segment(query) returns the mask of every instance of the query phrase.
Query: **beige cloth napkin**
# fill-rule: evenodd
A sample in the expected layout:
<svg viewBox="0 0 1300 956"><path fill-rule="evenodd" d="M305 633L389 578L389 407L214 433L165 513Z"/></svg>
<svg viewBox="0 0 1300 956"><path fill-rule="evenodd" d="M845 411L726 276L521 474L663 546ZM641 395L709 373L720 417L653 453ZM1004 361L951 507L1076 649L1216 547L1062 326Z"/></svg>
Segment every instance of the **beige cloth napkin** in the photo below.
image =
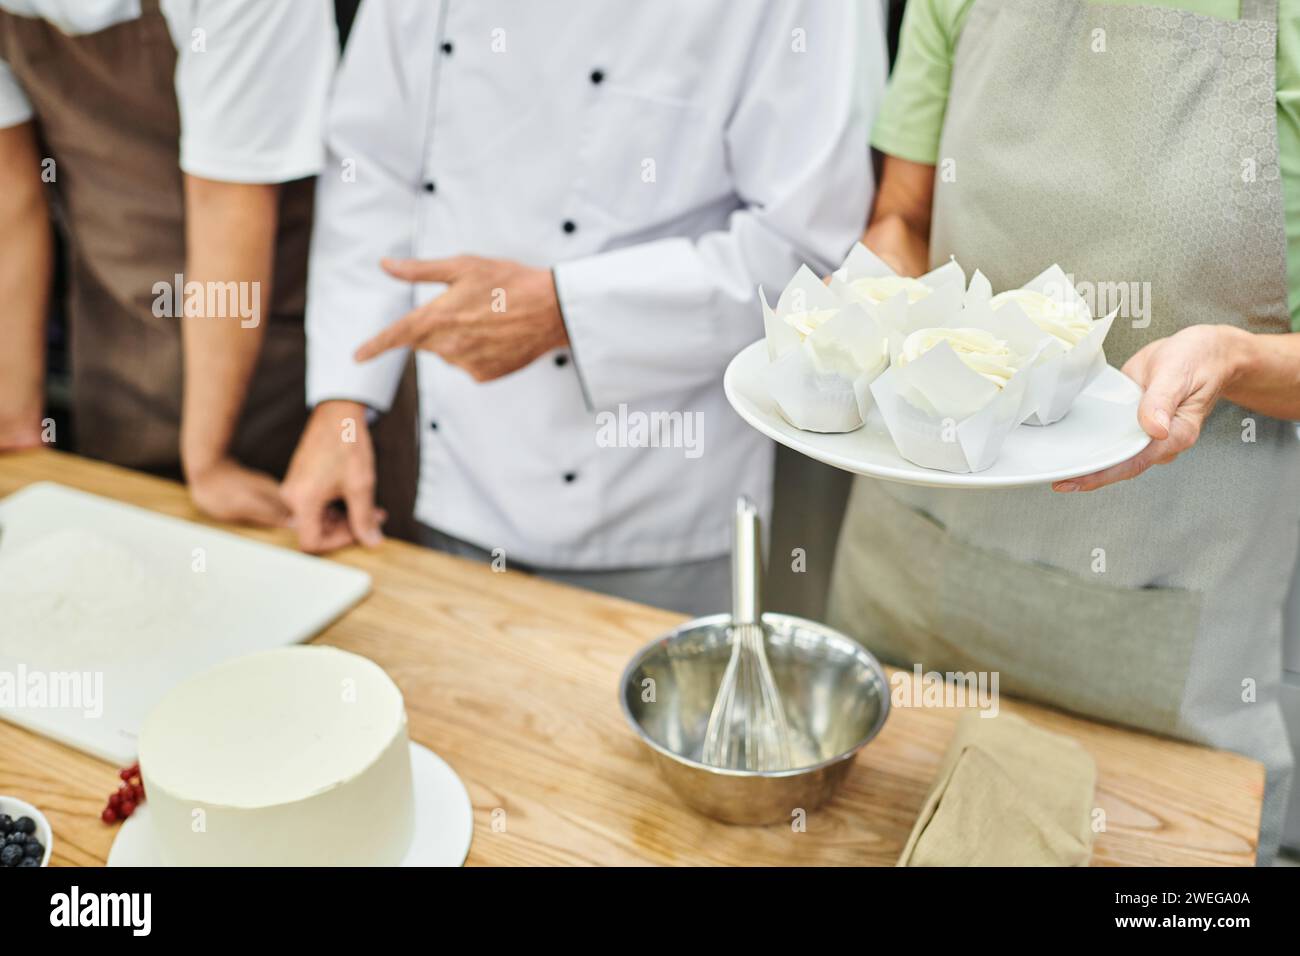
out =
<svg viewBox="0 0 1300 956"><path fill-rule="evenodd" d="M1074 740L1041 729L1010 713L986 719L973 710L961 718L936 780L897 865L903 866L1084 866L1090 858L1096 770L1092 757Z"/></svg>

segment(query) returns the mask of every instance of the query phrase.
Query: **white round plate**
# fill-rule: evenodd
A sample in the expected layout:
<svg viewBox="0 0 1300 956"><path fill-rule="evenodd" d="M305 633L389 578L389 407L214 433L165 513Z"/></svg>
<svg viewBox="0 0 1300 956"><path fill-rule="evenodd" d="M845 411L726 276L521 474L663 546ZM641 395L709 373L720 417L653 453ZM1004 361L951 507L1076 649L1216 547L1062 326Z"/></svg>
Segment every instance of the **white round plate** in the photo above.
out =
<svg viewBox="0 0 1300 956"><path fill-rule="evenodd" d="M448 764L424 746L411 741L410 750L412 775L415 794L415 828L410 849L401 863L402 867L461 866L467 857L473 833L473 813L469 796L460 778ZM117 867L164 865L154 841L152 828L148 824L148 803L147 799L122 825L109 853L107 865Z"/></svg>
<svg viewBox="0 0 1300 956"><path fill-rule="evenodd" d="M765 340L759 340L735 355L724 375L724 391L731 405L748 424L775 441L816 460L847 471L896 482L937 487L985 489L1037 485L1085 475L1125 461L1140 452L1151 441L1136 420L1141 391L1133 381L1109 365L1079 397L1065 418L1049 426L1019 426L1007 437L997 461L986 471L968 474L949 473L913 464L900 456L877 409L872 409L863 427L851 433L824 434L800 430L789 424L781 415L763 383L762 372L769 363Z"/></svg>

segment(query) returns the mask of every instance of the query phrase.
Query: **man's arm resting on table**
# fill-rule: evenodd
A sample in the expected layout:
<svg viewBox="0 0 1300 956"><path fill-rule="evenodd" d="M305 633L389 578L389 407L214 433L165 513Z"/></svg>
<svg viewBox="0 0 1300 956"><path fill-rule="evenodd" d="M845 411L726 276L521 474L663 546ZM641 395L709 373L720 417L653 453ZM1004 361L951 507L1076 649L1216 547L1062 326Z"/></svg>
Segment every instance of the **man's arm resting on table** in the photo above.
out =
<svg viewBox="0 0 1300 956"><path fill-rule="evenodd" d="M0 193L0 341L0 451L35 446L42 440L46 346L45 337L52 265L52 234L48 208L40 171L40 157L32 121L0 130L0 179L4 180Z"/></svg>
<svg viewBox="0 0 1300 956"><path fill-rule="evenodd" d="M186 174L185 179L186 231L186 280L205 290L235 283L235 295L204 296L205 302L226 303L220 314L185 315L183 321L184 381L180 456L195 503L206 513L225 520L281 525L288 516L273 479L242 467L231 457L231 446L269 318L278 220L279 186L219 182ZM252 315L241 314L240 303L253 303Z"/></svg>

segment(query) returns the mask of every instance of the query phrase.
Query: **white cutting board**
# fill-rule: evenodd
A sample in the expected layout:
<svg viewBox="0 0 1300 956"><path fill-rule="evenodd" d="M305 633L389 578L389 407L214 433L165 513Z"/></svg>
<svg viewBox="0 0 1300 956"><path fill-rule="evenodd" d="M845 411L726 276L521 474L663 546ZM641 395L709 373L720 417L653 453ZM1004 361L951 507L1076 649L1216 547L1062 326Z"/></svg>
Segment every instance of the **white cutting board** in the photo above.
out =
<svg viewBox="0 0 1300 956"><path fill-rule="evenodd" d="M47 482L29 485L0 502L0 717L123 767L135 761L137 733L152 706L176 683L231 657L308 640L362 599L370 589L370 577L362 571ZM44 686L47 699L35 696Z"/></svg>

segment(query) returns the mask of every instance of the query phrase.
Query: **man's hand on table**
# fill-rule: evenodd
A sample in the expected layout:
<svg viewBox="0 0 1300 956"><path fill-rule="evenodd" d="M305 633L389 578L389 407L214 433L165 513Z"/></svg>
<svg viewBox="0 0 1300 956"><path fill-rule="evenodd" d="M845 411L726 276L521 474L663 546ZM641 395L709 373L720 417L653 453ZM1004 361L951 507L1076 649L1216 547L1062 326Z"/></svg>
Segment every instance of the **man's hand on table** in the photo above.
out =
<svg viewBox="0 0 1300 956"><path fill-rule="evenodd" d="M1153 441L1136 456L1106 470L1053 484L1055 491L1092 491L1112 483L1137 477L1155 464L1167 464L1196 443L1203 425L1220 397L1239 374L1241 337L1250 334L1229 326L1195 325L1142 347L1121 370L1145 390L1138 411L1139 423Z"/></svg>
<svg viewBox="0 0 1300 956"><path fill-rule="evenodd" d="M510 261L463 256L440 260L384 260L382 266L390 275L409 282L447 283L445 292L404 316L356 350L356 361L366 361L394 348L409 347L433 352L481 382L496 379L526 366L545 353L569 344L551 270L534 268Z"/></svg>
<svg viewBox="0 0 1300 956"><path fill-rule="evenodd" d="M367 409L363 404L349 401L326 401L316 406L300 439L281 490L282 499L289 510L302 550L315 553L326 552L357 542L373 547L383 542L380 526L387 517L374 503L375 471L374 451L366 419Z"/></svg>
<svg viewBox="0 0 1300 956"><path fill-rule="evenodd" d="M200 511L218 521L273 527L285 526L291 514L281 497L279 483L269 475L247 468L230 458L222 458L199 468L186 463L186 480L191 500Z"/></svg>

